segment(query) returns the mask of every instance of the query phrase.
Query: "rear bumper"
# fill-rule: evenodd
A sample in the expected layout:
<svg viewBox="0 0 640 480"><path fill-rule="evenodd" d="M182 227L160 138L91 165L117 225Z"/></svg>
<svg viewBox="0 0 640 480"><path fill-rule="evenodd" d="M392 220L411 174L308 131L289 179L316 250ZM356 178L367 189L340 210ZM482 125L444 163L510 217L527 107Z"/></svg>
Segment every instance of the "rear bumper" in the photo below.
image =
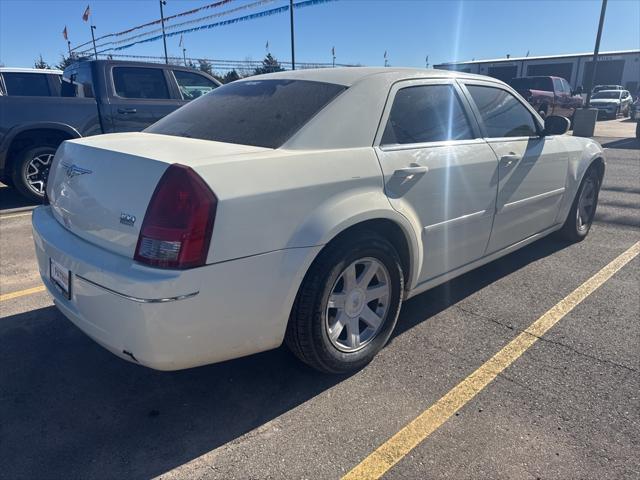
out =
<svg viewBox="0 0 640 480"><path fill-rule="evenodd" d="M278 347L282 342L291 306L307 268L321 247L282 250L184 271L163 270L146 267L81 239L64 228L55 220L49 207L40 207L33 212L33 233L40 272L45 285L61 312L91 338L121 358L160 370L177 370L230 359ZM49 277L50 257L71 271L71 299L66 298Z"/></svg>

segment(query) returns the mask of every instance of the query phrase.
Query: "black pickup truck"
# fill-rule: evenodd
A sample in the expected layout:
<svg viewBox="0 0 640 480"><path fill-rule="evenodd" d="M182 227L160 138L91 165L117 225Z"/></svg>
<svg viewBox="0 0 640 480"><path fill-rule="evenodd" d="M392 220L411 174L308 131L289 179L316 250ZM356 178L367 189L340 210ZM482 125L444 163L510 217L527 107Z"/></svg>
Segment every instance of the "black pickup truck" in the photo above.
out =
<svg viewBox="0 0 640 480"><path fill-rule="evenodd" d="M29 85L21 85L20 93L13 93L10 87L15 81L4 81L0 70L0 181L16 188L24 195L35 200L43 198L48 170L57 148L64 140L104 133L140 131L189 101L210 91L220 85L218 81L201 71L173 65L107 60L77 62L66 68L62 76L56 75L48 80L48 89L34 89L31 96Z"/></svg>

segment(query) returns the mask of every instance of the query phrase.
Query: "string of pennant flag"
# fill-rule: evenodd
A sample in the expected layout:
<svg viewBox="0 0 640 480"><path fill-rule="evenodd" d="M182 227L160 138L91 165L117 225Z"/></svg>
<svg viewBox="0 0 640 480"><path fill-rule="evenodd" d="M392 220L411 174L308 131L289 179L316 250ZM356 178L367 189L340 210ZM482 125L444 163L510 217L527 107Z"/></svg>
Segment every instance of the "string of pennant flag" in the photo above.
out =
<svg viewBox="0 0 640 480"><path fill-rule="evenodd" d="M165 32L189 25L212 19L230 15L240 11L266 5L274 2L278 0L259 0L252 3L243 5L227 10L196 19L191 20L172 25L165 26ZM95 45L97 49L110 45L121 45L146 36L160 33L163 30L161 28L142 33L119 40L114 40ZM100 38L105 39L110 35L106 35ZM81 45L71 50L76 50L82 46Z"/></svg>
<svg viewBox="0 0 640 480"><path fill-rule="evenodd" d="M289 4L259 12L254 13L231 19L181 30L167 33L166 32L165 37L171 37L224 26L235 24L242 22L283 13L289 11ZM163 38L163 35L158 35L131 42L124 45L110 47L98 52L98 55L112 51L121 51L130 48L135 45L157 41ZM331 2L337 0L305 0L294 4L294 8L298 9Z"/></svg>
<svg viewBox="0 0 640 480"><path fill-rule="evenodd" d="M168 22L174 19L197 13L201 11L220 7L236 0L219 0L213 3L205 5L201 7L186 11L180 13L165 17L163 21ZM118 32L107 34L96 38L96 41L106 38L122 36L132 32L138 30L151 26L161 24L162 19L159 19ZM88 21L90 14L90 6L88 5L82 17L85 22ZM75 47L71 50L76 50L92 43L92 41L88 41Z"/></svg>

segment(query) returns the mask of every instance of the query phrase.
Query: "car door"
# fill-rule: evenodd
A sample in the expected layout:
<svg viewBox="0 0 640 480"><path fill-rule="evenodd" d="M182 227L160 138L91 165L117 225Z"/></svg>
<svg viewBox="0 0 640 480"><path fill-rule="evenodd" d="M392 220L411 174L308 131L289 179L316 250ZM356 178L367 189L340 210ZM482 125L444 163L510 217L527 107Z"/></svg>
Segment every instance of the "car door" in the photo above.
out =
<svg viewBox="0 0 640 480"><path fill-rule="evenodd" d="M420 227L424 254L422 268L417 281L424 282L482 257L489 239L494 212L497 190L497 159L491 148L481 139L479 130L460 88L454 80L418 80L400 82L392 87L376 142L375 149L383 171L386 193L392 206Z"/></svg>
<svg viewBox="0 0 640 480"><path fill-rule="evenodd" d="M564 193L568 168L569 155L559 137L542 135L542 126L528 107L508 89L498 84L478 81L465 81L464 86L478 118L484 137L497 156L499 162L496 213L487 253L491 253L507 247L555 225Z"/></svg>
<svg viewBox="0 0 640 480"><path fill-rule="evenodd" d="M167 76L168 72L163 67L141 66L113 66L111 70L113 81L113 89L111 101L111 118L114 132L140 131L173 111L180 106L181 102L172 95Z"/></svg>

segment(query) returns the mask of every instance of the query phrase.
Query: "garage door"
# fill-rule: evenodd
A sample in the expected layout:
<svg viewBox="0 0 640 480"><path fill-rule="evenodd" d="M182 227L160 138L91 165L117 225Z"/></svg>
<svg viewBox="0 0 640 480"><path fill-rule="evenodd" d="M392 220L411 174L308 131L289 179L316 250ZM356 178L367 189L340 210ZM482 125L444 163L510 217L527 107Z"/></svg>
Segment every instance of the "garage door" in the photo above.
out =
<svg viewBox="0 0 640 480"><path fill-rule="evenodd" d="M513 78L517 77L517 66L499 66L495 67L488 67L488 75L492 77L496 78L505 82L509 82Z"/></svg>
<svg viewBox="0 0 640 480"><path fill-rule="evenodd" d="M608 84L613 85L621 85L624 66L624 60L610 60L606 61L598 61L596 71L596 77L593 83L594 87L596 85ZM583 78L583 85L588 85L588 79L592 76L593 68L593 62L586 62Z"/></svg>
<svg viewBox="0 0 640 480"><path fill-rule="evenodd" d="M563 78L569 82L571 81L572 70L573 68L573 63L548 63L544 64L528 65L527 70L527 76L555 76Z"/></svg>

